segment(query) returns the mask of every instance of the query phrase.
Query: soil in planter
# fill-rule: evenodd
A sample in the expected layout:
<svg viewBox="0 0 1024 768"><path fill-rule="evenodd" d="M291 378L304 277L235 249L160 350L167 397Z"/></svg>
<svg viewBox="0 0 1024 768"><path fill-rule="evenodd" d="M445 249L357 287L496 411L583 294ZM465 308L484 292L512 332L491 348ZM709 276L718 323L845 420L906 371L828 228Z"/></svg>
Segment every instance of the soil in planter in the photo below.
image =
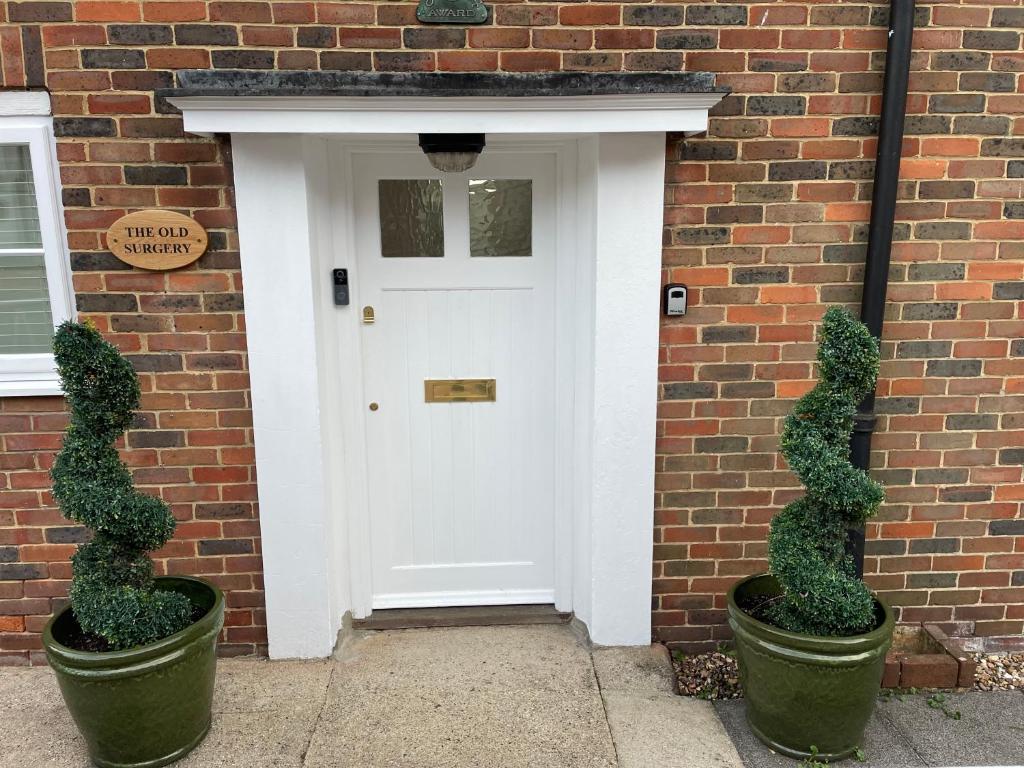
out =
<svg viewBox="0 0 1024 768"><path fill-rule="evenodd" d="M61 644L74 650L101 653L110 651L111 649L106 639L100 636L83 631L76 620L71 625L68 635L60 640ZM205 615L206 609L193 603L190 624L194 624Z"/></svg>
<svg viewBox="0 0 1024 768"><path fill-rule="evenodd" d="M737 605L740 609L753 618L766 624L776 626L769 616L769 609L771 605L781 599L782 595L756 594L741 594L737 596Z"/></svg>
<svg viewBox="0 0 1024 768"><path fill-rule="evenodd" d="M770 616L770 607L781 599L783 595L775 595L763 594L737 594L736 599L737 605L744 613L761 622L773 627L779 628ZM884 618L876 603L876 621L870 632L883 624Z"/></svg>
<svg viewBox="0 0 1024 768"><path fill-rule="evenodd" d="M60 643L74 650L100 653L110 651L110 647L106 639L94 634L83 631L76 620L71 627L67 636L61 639Z"/></svg>

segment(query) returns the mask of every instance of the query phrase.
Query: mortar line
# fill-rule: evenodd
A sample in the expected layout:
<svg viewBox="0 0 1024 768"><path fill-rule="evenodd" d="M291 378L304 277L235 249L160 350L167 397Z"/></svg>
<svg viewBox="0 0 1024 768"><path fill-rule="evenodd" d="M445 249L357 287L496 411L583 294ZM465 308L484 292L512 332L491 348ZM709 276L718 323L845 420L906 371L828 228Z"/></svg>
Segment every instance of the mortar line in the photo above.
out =
<svg viewBox="0 0 1024 768"><path fill-rule="evenodd" d="M332 657L330 671L327 682L325 686L321 704L313 723L300 757L302 766L307 766L307 756L316 732L326 710L329 694L329 690L332 683L336 667L336 662Z"/></svg>
<svg viewBox="0 0 1024 768"><path fill-rule="evenodd" d="M880 702L876 702L875 712L881 712L881 718L896 736L900 742L908 748L918 759L922 765L928 767L934 765L918 751L911 740L905 736L903 731L894 720L889 717L889 713L885 711L884 707L879 706ZM892 702L886 702L888 705Z"/></svg>
<svg viewBox="0 0 1024 768"><path fill-rule="evenodd" d="M593 656L593 649L591 646L587 651L602 707L606 727L611 745L612 745L616 766L620 766L621 762L619 758L618 747L612 730L604 693L599 674Z"/></svg>

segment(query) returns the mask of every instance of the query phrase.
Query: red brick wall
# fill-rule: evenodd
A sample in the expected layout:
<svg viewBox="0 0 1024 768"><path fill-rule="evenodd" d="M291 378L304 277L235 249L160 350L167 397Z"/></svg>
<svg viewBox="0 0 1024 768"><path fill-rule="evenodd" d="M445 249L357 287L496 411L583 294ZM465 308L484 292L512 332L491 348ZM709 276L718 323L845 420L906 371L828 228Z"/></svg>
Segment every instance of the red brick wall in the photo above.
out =
<svg viewBox="0 0 1024 768"><path fill-rule="evenodd" d="M44 85L30 76L42 72L52 95L74 282L80 315L91 317L136 366L144 395L136 429L129 433L124 455L142 489L165 498L179 522L174 539L155 556L159 572L203 575L226 591L227 613L221 648L224 654L263 652L266 642L261 559L241 288L232 198L228 143L183 136L180 119L154 100L152 88L173 84L173 74L158 64L159 58L184 53L173 46L147 48L107 45L125 36L155 34L152 28L101 23L138 20L141 3L6 3L7 25L0 28L0 55L5 85ZM62 604L70 576L69 557L84 532L62 518L48 493L48 474L64 422L62 401L54 398L6 398L0 406L0 664L39 660L39 633L52 610ZM130 269L103 249L102 232L123 213L143 207L173 208L191 214L210 230L210 251L190 268L165 274ZM44 58L34 62L23 57L34 38L40 41ZM169 11L189 13L189 3L147 3Z"/></svg>
<svg viewBox="0 0 1024 768"><path fill-rule="evenodd" d="M734 578L766 567L766 529L773 512L802 492L775 450L783 416L812 383L815 323L828 303L859 306L886 30L884 6L846 3L784 4L749 7L748 25L672 34L707 35L707 52L687 52L687 67L713 69L735 93L715 111L707 137L670 143L665 276L697 288L698 304L685 320L663 323L661 418L659 424L655 623L660 639L705 648L726 637L724 593ZM1021 518L1024 411L1024 150L1024 10L1016 3L919 3L887 311L873 457L874 475L888 486L888 501L868 531L866 570L869 582L898 607L903 621L967 622L979 634L1020 633L1024 627L1024 522Z"/></svg>
<svg viewBox="0 0 1024 768"><path fill-rule="evenodd" d="M181 522L176 538L158 558L161 569L208 575L228 590L225 652L259 652L265 639L240 286L228 143L184 136L175 110L152 96L153 89L172 85L176 68L257 68L371 70L704 70L735 92L714 110L708 136L668 140L665 276L692 286L690 315L663 324L654 622L659 639L698 648L724 638L724 590L735 577L764 568L766 524L774 510L800 492L774 451L781 418L812 380L813 326L827 304L858 302L885 40L886 3L848 2L724 3L496 2L493 24L472 28L418 26L413 2L75 1L3 2L0 20L0 66L5 87L47 87L52 93L78 305L137 363L145 394L140 424L124 452L142 485L169 500ZM868 572L907 620L968 621L982 634L1024 630L1024 362L1024 52L1021 47L1024 10L1017 0L919 4L883 366L874 461L890 500L870 532ZM60 440L61 402L13 397L0 405L0 662L26 663L39 647L38 630L66 590L69 553L80 534L52 508L45 475ZM153 206L184 210L211 230L211 251L192 267L165 275L131 271L105 251L101 233L125 211Z"/></svg>

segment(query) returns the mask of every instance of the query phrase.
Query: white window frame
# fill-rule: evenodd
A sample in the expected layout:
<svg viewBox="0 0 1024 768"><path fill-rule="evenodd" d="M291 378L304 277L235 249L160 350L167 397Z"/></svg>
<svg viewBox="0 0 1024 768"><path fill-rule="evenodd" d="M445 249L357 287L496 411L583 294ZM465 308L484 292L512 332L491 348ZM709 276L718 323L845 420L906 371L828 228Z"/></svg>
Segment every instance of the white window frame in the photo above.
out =
<svg viewBox="0 0 1024 768"><path fill-rule="evenodd" d="M29 147L42 242L42 249L17 249L17 253L41 253L44 258L53 327L76 317L74 297L60 189L57 155L48 94L32 92L10 92L0 94L0 144L23 144ZM0 354L0 397L58 395L62 394L53 353Z"/></svg>

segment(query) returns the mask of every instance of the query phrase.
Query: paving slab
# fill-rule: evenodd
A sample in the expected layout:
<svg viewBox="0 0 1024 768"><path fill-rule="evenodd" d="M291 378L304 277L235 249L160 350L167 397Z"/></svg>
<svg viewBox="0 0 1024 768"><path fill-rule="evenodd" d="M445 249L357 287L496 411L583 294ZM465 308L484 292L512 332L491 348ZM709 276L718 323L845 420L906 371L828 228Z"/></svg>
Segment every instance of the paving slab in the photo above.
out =
<svg viewBox="0 0 1024 768"><path fill-rule="evenodd" d="M676 689L675 676L667 648L659 644L655 644L648 647L635 648L631 647L595 648L592 653L593 664L602 691L648 695L656 693L665 693L674 694Z"/></svg>
<svg viewBox="0 0 1024 768"><path fill-rule="evenodd" d="M1024 766L1024 691L993 691L989 692L945 693L945 703L950 710L960 712L960 720L951 719L940 710L928 706L929 692L904 696L902 701L894 699L879 704L877 711L929 766Z"/></svg>
<svg viewBox="0 0 1024 768"><path fill-rule="evenodd" d="M946 707L952 712L960 711L960 719L954 719L928 704L932 691L880 698L866 732L864 748L866 760L863 764L849 761L848 765L862 765L866 768L912 768L916 766L958 767L979 766L1024 766L1024 691L944 693ZM747 726L743 700L715 702L716 710L747 768L793 768L800 763L772 752L755 738Z"/></svg>
<svg viewBox="0 0 1024 768"><path fill-rule="evenodd" d="M901 736L894 726L882 715L881 708L888 705L879 703L867 729L863 747L866 760L862 763L851 760L845 761L844 765L868 768L915 768L928 765ZM714 702L714 708L733 742L746 768L800 768L801 762L773 752L755 737L747 725L745 710L745 702L741 699Z"/></svg>
<svg viewBox="0 0 1024 768"><path fill-rule="evenodd" d="M621 768L654 768L660 766L675 768L740 768L743 764L710 703L670 694L652 697L610 692L604 695L607 714Z"/></svg>
<svg viewBox="0 0 1024 768"><path fill-rule="evenodd" d="M85 744L66 709L53 673L49 668L0 669L0 766L37 766L49 768L83 768L89 765Z"/></svg>
<svg viewBox="0 0 1024 768"><path fill-rule="evenodd" d="M664 647L588 650L567 624L358 632L347 639L335 659L316 661L219 660L213 726L205 742L179 764L185 768L456 768L486 766L510 768L743 768L740 758L710 703L676 696L670 660ZM48 668L0 669L0 768L87 768L86 748L63 704L53 673Z"/></svg>
<svg viewBox="0 0 1024 768"><path fill-rule="evenodd" d="M361 634L345 645L338 659L325 706L307 753L307 765L325 766L348 765L364 768L452 768L487 765L509 768L611 768L617 764L591 659L567 626L489 627L392 631Z"/></svg>
<svg viewBox="0 0 1024 768"><path fill-rule="evenodd" d="M184 768L251 768L255 766L303 767L308 746L324 702L334 667L330 661L295 661L237 660L219 660L214 703L214 720L209 734L200 746L176 766Z"/></svg>
<svg viewBox="0 0 1024 768"><path fill-rule="evenodd" d="M655 645L648 648L594 649L593 659L620 768L651 768L657 766L676 768L741 768L742 762L710 703L675 695L675 675L665 646Z"/></svg>
<svg viewBox="0 0 1024 768"><path fill-rule="evenodd" d="M218 663L217 681L214 699L214 724L206 740L190 756L175 765L192 768L250 768L254 766L301 766L315 722L323 703L332 667L331 662L273 662L252 660L221 659ZM0 671L0 766L43 768L85 768L90 765L86 747L66 709L52 670L45 668Z"/></svg>
<svg viewBox="0 0 1024 768"><path fill-rule="evenodd" d="M289 661L270 661L263 659L245 658L241 659L219 659L217 666L217 681L213 705L214 713L250 714L276 711L303 712L320 709L333 668L331 660Z"/></svg>

